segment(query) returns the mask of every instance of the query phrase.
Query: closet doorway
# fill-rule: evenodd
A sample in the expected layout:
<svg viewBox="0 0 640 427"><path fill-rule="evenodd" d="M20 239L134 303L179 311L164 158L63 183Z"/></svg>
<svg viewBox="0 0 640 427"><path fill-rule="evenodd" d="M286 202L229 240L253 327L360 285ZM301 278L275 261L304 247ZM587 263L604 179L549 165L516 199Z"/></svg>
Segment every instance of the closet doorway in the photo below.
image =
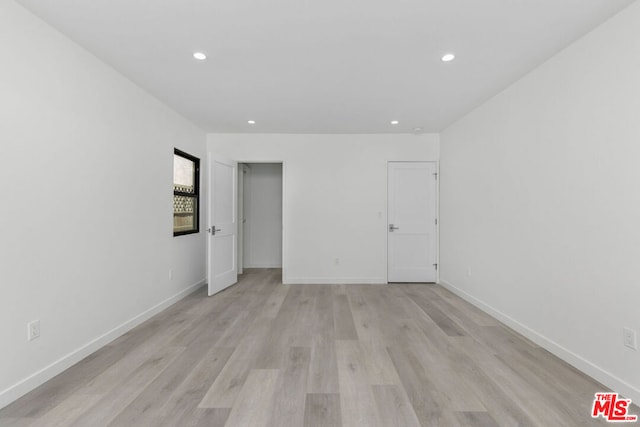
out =
<svg viewBox="0 0 640 427"><path fill-rule="evenodd" d="M242 274L245 268L282 268L283 248L283 163L238 163L238 273Z"/></svg>

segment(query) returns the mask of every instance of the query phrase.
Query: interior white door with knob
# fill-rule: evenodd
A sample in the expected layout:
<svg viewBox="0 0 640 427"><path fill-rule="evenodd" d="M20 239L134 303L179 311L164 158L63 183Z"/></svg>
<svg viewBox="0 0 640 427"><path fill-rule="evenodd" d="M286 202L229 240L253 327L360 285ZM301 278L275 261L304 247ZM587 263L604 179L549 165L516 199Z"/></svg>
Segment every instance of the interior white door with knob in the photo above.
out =
<svg viewBox="0 0 640 427"><path fill-rule="evenodd" d="M208 294L212 295L237 282L237 216L236 212L237 200L237 162L209 153L208 158L208 200L209 206L208 213L207 236Z"/></svg>
<svg viewBox="0 0 640 427"><path fill-rule="evenodd" d="M388 169L388 277L388 282L435 282L437 277L437 171L435 162L388 162Z"/></svg>

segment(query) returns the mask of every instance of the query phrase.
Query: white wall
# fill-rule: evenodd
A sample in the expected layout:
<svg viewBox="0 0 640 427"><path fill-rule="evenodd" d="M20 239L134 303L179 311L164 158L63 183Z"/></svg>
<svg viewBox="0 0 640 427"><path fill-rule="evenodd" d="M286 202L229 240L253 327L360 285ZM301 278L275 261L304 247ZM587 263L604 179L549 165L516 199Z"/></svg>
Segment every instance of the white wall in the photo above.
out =
<svg viewBox="0 0 640 427"><path fill-rule="evenodd" d="M439 135L341 135L209 134L207 150L243 162L284 161L284 223L283 274L285 283L386 283L386 162L404 160L437 161L439 156ZM335 258L339 258L339 264L335 264Z"/></svg>
<svg viewBox="0 0 640 427"><path fill-rule="evenodd" d="M478 303L562 357L628 397L640 403L640 352L623 347L622 327L632 327L640 333L640 189L640 3L636 3L443 132L441 170L441 281Z"/></svg>
<svg viewBox="0 0 640 427"><path fill-rule="evenodd" d="M260 163L250 164L244 177L244 210L246 222L244 224L244 242L243 246L244 254L243 259L245 268L280 268L282 264L282 165L272 163L258 164Z"/></svg>
<svg viewBox="0 0 640 427"><path fill-rule="evenodd" d="M188 292L205 278L204 234L172 238L172 168L174 146L205 159L205 134L12 1L1 1L0 10L0 181L4 187L0 212L0 402L1 407L137 323L156 310ZM41 320L41 338L27 343L27 321ZM173 280L169 279L169 269L173 269Z"/></svg>

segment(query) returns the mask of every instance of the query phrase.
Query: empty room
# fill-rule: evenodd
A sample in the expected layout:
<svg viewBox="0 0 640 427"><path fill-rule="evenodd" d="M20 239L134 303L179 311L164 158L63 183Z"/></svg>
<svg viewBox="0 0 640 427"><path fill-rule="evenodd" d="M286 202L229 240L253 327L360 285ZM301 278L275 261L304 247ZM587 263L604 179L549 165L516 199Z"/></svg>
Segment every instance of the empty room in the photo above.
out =
<svg viewBox="0 0 640 427"><path fill-rule="evenodd" d="M640 2L632 0L344 1L165 0L1 0L0 5L0 176L6 187L0 217L0 426L366 426L580 426L640 423L640 279Z"/></svg>

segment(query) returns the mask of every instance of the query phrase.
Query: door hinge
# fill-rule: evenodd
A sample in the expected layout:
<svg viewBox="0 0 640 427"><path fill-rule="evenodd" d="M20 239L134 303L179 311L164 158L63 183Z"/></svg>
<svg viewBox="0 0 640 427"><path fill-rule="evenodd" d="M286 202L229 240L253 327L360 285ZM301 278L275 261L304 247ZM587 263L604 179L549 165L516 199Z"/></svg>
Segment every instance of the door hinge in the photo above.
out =
<svg viewBox="0 0 640 427"><path fill-rule="evenodd" d="M438 222L438 219L435 219L435 223L437 226Z"/></svg>
<svg viewBox="0 0 640 427"><path fill-rule="evenodd" d="M436 270L438 269L438 265L439 264L435 263L433 265Z"/></svg>
<svg viewBox="0 0 640 427"><path fill-rule="evenodd" d="M438 178L438 173L436 172L434 173L433 174L435 179L437 180Z"/></svg>

